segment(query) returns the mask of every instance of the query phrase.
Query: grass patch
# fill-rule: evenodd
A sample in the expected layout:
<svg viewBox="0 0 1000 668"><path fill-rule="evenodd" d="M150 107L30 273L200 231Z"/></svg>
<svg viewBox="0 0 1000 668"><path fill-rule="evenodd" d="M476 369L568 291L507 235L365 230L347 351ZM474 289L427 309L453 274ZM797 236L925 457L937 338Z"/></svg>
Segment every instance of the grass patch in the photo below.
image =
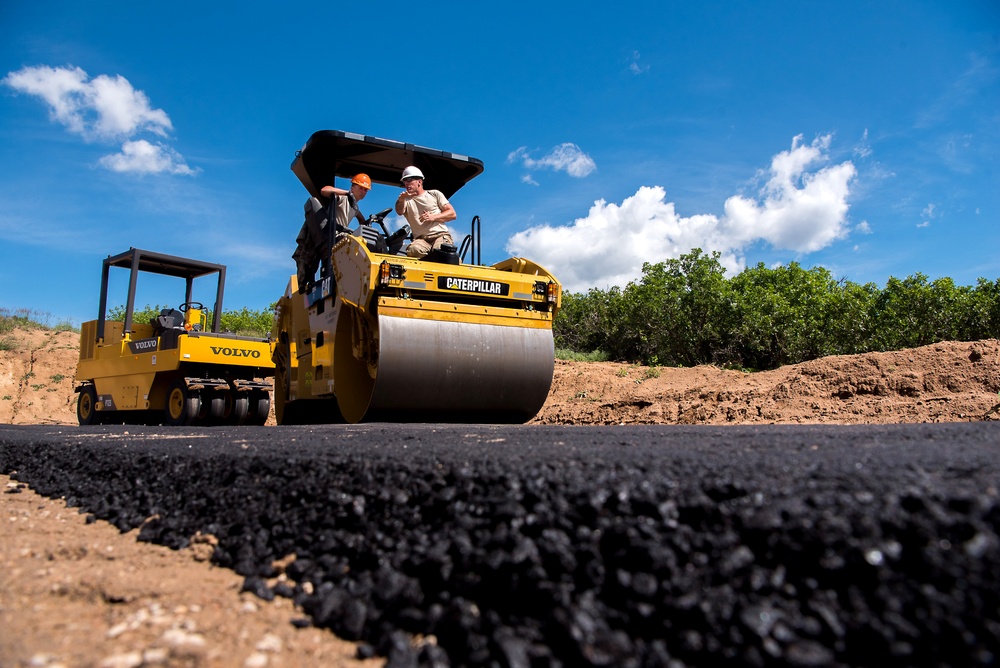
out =
<svg viewBox="0 0 1000 668"><path fill-rule="evenodd" d="M0 333L4 333L12 331L16 327L27 329L52 329L51 321L52 317L50 313L27 309L20 309L12 310L4 308L0 308Z"/></svg>
<svg viewBox="0 0 1000 668"><path fill-rule="evenodd" d="M594 351L587 353L582 353L567 349L555 349L555 358L560 360L571 361L598 362L608 361L608 355L602 351Z"/></svg>
<svg viewBox="0 0 1000 668"><path fill-rule="evenodd" d="M0 351L11 351L16 350L18 346L16 342L13 338L9 337L0 337Z"/></svg>
<svg viewBox="0 0 1000 668"><path fill-rule="evenodd" d="M51 313L23 308L17 309L0 308L0 334L8 333L17 328L37 330L71 331L78 332L79 328L68 322L62 321L53 324L53 317Z"/></svg>

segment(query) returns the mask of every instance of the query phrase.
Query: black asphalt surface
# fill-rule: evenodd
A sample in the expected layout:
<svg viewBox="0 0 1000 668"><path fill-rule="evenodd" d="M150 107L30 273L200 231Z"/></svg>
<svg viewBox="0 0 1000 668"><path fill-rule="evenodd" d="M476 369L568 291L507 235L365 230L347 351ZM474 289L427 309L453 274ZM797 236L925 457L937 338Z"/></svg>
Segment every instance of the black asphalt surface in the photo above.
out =
<svg viewBox="0 0 1000 668"><path fill-rule="evenodd" d="M1000 662L1000 469L1000 425L992 423L897 426L595 427L376 425L242 428L80 427L0 427L0 471L127 531L143 525L140 538L179 549L199 530L220 539L214 560L246 577L245 587L263 597L292 596L306 612L302 620L362 642L361 655L382 654L395 666L988 666ZM285 583L275 584L273 561L294 553Z"/></svg>

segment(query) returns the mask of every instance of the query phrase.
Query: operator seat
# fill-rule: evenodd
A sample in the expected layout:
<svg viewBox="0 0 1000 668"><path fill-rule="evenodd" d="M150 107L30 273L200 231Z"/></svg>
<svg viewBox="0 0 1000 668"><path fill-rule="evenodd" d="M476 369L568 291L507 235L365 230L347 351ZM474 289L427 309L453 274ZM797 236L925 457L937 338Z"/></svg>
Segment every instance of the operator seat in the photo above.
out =
<svg viewBox="0 0 1000 668"><path fill-rule="evenodd" d="M158 335L164 331L177 328L183 328L185 319L183 314L180 310L172 308L161 309L160 315L159 315L149 321L154 331L154 335Z"/></svg>

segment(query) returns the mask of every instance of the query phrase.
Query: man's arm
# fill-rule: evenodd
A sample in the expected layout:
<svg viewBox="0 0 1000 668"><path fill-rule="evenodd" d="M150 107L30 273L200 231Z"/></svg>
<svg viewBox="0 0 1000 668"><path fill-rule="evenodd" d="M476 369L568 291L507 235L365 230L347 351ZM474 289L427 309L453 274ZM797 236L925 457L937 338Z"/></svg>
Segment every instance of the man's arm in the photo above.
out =
<svg viewBox="0 0 1000 668"><path fill-rule="evenodd" d="M443 223L453 221L457 218L457 214L452 205L449 202L435 217L435 222Z"/></svg>
<svg viewBox="0 0 1000 668"><path fill-rule="evenodd" d="M345 190L332 186L325 186L320 190L320 194L328 198L334 195L340 196L344 196L348 194L349 190Z"/></svg>

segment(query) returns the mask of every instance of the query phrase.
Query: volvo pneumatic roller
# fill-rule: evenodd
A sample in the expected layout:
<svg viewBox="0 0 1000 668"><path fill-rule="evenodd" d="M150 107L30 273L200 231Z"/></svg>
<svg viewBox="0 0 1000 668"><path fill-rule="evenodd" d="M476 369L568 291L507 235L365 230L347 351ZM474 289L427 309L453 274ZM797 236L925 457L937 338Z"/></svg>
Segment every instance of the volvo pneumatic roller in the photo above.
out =
<svg viewBox="0 0 1000 668"><path fill-rule="evenodd" d="M298 266L277 306L272 341L275 370L275 412L279 424L378 421L519 423L529 421L545 403L554 369L553 320L561 301L561 286L549 271L527 259L512 257L485 267L480 261L480 220L477 215L459 247L447 243L419 258L405 252L412 236L406 224L390 234L384 222L391 208L359 220L358 225L336 218L347 191L322 192L339 178L370 187L373 182L390 188L372 191L371 200L388 193L395 202L404 171L422 174L427 186L448 198L483 171L483 163L475 158L342 131L319 131L296 154L291 168L309 193L296 256Z"/></svg>
<svg viewBox="0 0 1000 668"><path fill-rule="evenodd" d="M132 248L126 252L104 259L98 319L81 324L81 345L77 371L78 419L81 425L105 423L163 423L171 425L264 424L270 411L270 378L274 373L269 340L219 331L226 266ZM140 274L157 274L184 280L184 300L175 308L164 308L148 322L134 322L136 288ZM116 267L129 270L127 299L122 320L107 320L110 269ZM195 279L206 277L209 284L215 279L211 327L204 304L192 300Z"/></svg>

